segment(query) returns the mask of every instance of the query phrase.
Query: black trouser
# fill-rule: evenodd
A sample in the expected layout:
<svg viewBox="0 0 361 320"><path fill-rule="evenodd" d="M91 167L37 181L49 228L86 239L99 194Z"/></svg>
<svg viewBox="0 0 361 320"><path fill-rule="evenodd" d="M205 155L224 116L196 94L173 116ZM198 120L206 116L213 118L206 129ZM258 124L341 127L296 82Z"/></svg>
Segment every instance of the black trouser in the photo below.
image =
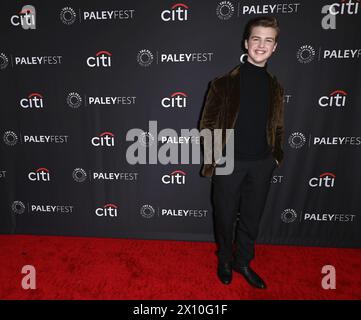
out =
<svg viewBox="0 0 361 320"><path fill-rule="evenodd" d="M233 173L229 175L213 175L212 179L213 189L214 220L215 224L215 236L218 246L218 257L220 262L228 262L235 260L236 264L245 266L249 264L254 257L254 247L259 228L259 224L265 205L273 171L277 167L277 163L271 154L265 158L260 160L244 161L235 160L234 169ZM234 260L232 256L233 248L233 242L234 226L237 220L238 211L240 213L238 222L236 227L235 238L236 250Z"/></svg>

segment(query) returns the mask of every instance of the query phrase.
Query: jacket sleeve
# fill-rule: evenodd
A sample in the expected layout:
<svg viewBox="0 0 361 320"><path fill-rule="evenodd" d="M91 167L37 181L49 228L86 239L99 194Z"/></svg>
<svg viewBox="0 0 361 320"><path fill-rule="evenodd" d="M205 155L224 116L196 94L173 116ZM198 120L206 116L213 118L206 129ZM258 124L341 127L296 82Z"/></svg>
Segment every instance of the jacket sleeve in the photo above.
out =
<svg viewBox="0 0 361 320"><path fill-rule="evenodd" d="M216 141L213 141L214 137L214 129L221 127L219 122L220 118L220 114L222 103L222 99L219 93L216 88L215 83L216 79L211 82L209 90L206 99L200 122L200 130L209 129L211 132L212 139L212 145L205 144L201 137L201 144L203 145L205 158L207 161L211 161L214 166L216 162L214 158L214 153L213 148L217 148L213 144Z"/></svg>
<svg viewBox="0 0 361 320"><path fill-rule="evenodd" d="M213 131L213 129L217 128L220 111L222 102L219 94L216 90L214 82L216 81L214 80L210 83L210 88L207 95L204 107L201 118L200 125L200 130L208 128L209 129Z"/></svg>
<svg viewBox="0 0 361 320"><path fill-rule="evenodd" d="M279 86L279 97L280 101L279 102L280 106L279 111L277 117L276 127L275 138L275 154L278 161L281 162L283 158L283 153L284 133L284 88L281 86Z"/></svg>

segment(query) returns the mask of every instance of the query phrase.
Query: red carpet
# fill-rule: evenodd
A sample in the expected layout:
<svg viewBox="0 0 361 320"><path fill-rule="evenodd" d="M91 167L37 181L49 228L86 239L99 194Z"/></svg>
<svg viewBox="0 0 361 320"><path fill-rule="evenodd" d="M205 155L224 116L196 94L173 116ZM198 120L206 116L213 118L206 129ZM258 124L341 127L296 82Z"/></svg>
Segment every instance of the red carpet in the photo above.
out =
<svg viewBox="0 0 361 320"><path fill-rule="evenodd" d="M164 241L43 236L25 236L3 235L0 238L0 299L173 299L230 299L361 299L361 249L344 249L285 246L257 245L256 258L252 265L257 272L265 278L269 288L263 291L251 288L240 275L234 274L232 285L224 286L218 280L215 273L216 268L215 243ZM20 282L24 276L21 272L23 265L33 265L36 269L37 290L23 290ZM333 265L336 269L336 290L324 290L321 286L322 275L321 270L324 265Z"/></svg>

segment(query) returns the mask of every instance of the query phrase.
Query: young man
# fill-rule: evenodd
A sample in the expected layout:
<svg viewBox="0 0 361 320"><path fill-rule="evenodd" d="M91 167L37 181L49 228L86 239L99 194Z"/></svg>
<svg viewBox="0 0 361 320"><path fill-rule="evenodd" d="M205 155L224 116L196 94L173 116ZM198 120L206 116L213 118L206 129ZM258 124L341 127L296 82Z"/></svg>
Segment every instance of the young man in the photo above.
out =
<svg viewBox="0 0 361 320"><path fill-rule="evenodd" d="M232 280L232 270L242 274L247 281L254 287L263 289L267 286L258 274L250 267L250 263L254 256L254 248L260 221L266 200L272 174L275 168L281 165L283 157L282 145L284 132L283 119L284 114L283 101L284 90L275 77L269 74L267 70L267 61L276 49L280 30L277 20L272 17L267 16L255 18L249 21L246 27L244 37L244 45L248 53L247 61L237 66L230 72L212 81L206 100L200 123L200 129L234 129L234 169L231 175L215 175L218 159L212 159L212 164L203 164L202 175L208 177L212 177L215 231L215 236L218 246L218 276L222 283L230 284ZM238 213L239 217L235 235L235 252L233 252L233 233ZM222 144L223 152L228 138L222 137Z"/></svg>

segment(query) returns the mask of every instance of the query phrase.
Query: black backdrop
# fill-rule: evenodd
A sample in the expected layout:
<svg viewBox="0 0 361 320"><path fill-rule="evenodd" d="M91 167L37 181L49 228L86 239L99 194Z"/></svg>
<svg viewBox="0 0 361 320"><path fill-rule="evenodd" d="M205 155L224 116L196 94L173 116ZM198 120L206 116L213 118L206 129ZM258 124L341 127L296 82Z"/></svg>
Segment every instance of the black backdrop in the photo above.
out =
<svg viewBox="0 0 361 320"><path fill-rule="evenodd" d="M361 42L358 31L361 27L359 2L335 2L336 29L324 29L320 23L326 17L320 10L333 1L187 1L180 4L170 1L37 1L27 2L5 0L0 4L0 85L1 91L0 126L1 130L0 159L0 232L4 234L38 234L213 241L210 179L200 177L200 164L128 164L125 151L131 144L126 138L127 131L135 127L148 131L149 120L157 121L158 131L165 128L175 129L179 136L182 128L197 128L209 81L229 71L241 61L241 35L248 19L260 14L272 14L280 20L281 32L278 48L267 66L285 87L285 156L283 165L275 170L258 240L262 243L348 247L361 247L361 176L360 171L361 115L360 74ZM26 5L34 6L30 10L35 16L35 29L20 24ZM178 180L170 178L176 170L181 170ZM191 61L178 61L185 58L192 52ZM161 61L165 53L169 61ZM144 141L152 141L148 134Z"/></svg>

